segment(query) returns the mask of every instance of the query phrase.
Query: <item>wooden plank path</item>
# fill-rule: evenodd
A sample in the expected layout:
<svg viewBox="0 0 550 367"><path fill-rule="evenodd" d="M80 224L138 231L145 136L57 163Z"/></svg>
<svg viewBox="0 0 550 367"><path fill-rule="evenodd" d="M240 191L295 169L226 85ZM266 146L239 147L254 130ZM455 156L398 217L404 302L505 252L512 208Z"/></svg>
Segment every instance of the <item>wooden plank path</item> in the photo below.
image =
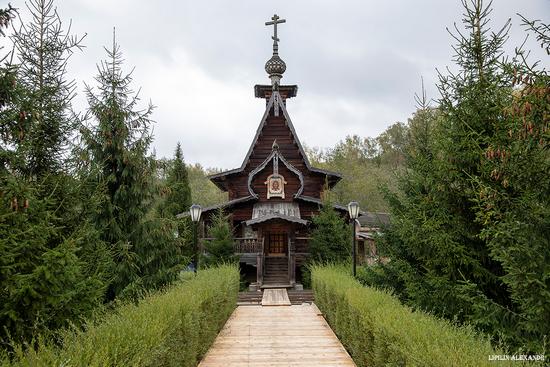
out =
<svg viewBox="0 0 550 367"><path fill-rule="evenodd" d="M312 366L316 367L335 366L356 366L349 355L326 322L318 308L313 304L305 304L282 307L260 306L238 306L218 336L205 357L198 366L202 367L221 366L225 367L240 366L260 367L265 366Z"/></svg>
<svg viewBox="0 0 550 367"><path fill-rule="evenodd" d="M290 306L291 304L286 289L265 289L263 292L262 303L261 301L262 306Z"/></svg>

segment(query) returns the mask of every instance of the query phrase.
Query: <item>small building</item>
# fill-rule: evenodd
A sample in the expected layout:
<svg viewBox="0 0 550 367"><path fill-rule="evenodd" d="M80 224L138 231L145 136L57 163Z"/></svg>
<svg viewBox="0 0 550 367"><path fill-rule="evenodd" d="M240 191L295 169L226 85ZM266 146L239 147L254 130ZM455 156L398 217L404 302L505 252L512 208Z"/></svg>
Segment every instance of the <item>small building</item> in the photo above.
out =
<svg viewBox="0 0 550 367"><path fill-rule="evenodd" d="M390 225L390 217L388 213L374 212L362 212L362 215L357 219L356 224L357 256L357 260L358 264L363 264L372 265L380 261L384 262L388 260L380 257L377 250L376 243L376 237L383 234L383 229Z"/></svg>
<svg viewBox="0 0 550 367"><path fill-rule="evenodd" d="M275 25L275 33L272 56L265 65L271 84L254 86L254 97L265 100L265 110L255 135L240 167L210 176L210 180L219 188L228 193L228 202L203 209L202 219L207 226L216 209L222 208L229 216L236 235L235 252L239 254L241 266L255 271L252 281L257 287L294 287L300 280L300 268L305 262L309 254L308 246L311 218L319 212L324 190L330 189L342 178L340 174L313 167L308 160L287 109L287 103L298 94L297 85L281 85L280 81L286 69L286 63L278 56L278 41L276 27L281 22L276 15L270 23ZM343 216L347 216L347 207L335 206Z"/></svg>

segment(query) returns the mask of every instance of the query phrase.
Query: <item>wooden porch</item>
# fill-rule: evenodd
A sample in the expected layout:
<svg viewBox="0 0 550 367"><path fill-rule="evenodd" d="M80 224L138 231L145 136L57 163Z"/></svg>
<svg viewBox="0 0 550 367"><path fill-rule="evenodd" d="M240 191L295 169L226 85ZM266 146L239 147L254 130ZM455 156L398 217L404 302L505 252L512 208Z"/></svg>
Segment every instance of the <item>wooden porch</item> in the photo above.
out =
<svg viewBox="0 0 550 367"><path fill-rule="evenodd" d="M309 237L293 237L288 236L285 253L271 256L266 248L266 243L265 238L258 239L242 238L235 238L234 252L239 255L244 262L253 255L256 257L255 265L256 269L257 286L261 288L282 287L290 288L296 286L296 275L297 257L300 265L308 255L306 251Z"/></svg>
<svg viewBox="0 0 550 367"><path fill-rule="evenodd" d="M264 236L261 239L244 237L238 238L234 238L234 253L239 256L240 262L256 267L256 286L260 288L282 287L293 288L296 284L296 267L304 263L308 255L307 248L310 237L294 237L288 236L284 252L271 257L267 250ZM205 249L204 242L212 240L212 238L203 238L201 241L201 248Z"/></svg>

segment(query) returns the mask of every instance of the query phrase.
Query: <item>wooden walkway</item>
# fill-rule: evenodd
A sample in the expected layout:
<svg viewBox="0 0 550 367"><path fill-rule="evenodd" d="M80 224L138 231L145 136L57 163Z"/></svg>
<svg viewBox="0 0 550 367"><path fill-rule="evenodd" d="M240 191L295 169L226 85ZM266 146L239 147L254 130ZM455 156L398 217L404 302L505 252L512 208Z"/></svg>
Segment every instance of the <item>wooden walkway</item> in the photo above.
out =
<svg viewBox="0 0 550 367"><path fill-rule="evenodd" d="M264 306L290 306L291 304L286 289L264 289L263 294L261 305Z"/></svg>
<svg viewBox="0 0 550 367"><path fill-rule="evenodd" d="M340 366L356 366L317 308L314 304L286 306L238 306L216 339L213 345L199 366L203 367L220 366L226 367L239 366L261 367L266 366L307 366L311 367Z"/></svg>

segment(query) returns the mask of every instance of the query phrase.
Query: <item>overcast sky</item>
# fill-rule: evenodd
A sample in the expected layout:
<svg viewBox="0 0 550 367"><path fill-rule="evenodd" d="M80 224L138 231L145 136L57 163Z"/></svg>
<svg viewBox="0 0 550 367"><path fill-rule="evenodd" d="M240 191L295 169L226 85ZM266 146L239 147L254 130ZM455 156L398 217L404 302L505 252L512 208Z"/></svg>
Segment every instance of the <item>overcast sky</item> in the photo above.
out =
<svg viewBox="0 0 550 367"><path fill-rule="evenodd" d="M430 98L438 99L436 69L452 65L452 41L445 28L461 21L461 5L459 0L344 1L308 0L292 1L220 0L57 0L57 8L63 20L73 20L73 33L87 33L84 52L74 55L70 65L70 75L78 82L80 95L75 103L77 109L84 109L83 81L93 84L96 63L105 57L102 47L111 44L113 25L125 57L127 71L134 67L135 88L141 87L144 103L150 99L157 108L153 114L156 156L172 156L176 143L181 141L186 162L228 169L240 166L263 114L265 102L254 98L253 85L270 83L263 68L272 51L272 27L263 26L275 12L288 21L279 27L280 55L287 65L282 84L298 84L298 96L286 104L301 141L310 146L328 147L347 135L376 136L395 121L405 122L414 110L414 94L419 91L423 77ZM550 0L494 0L493 28L500 28L508 18L513 18L508 50L521 43L526 34L516 13L520 13L531 19L550 21ZM22 0L9 0L14 7L24 8ZM531 44L539 58L544 57L535 44Z"/></svg>

